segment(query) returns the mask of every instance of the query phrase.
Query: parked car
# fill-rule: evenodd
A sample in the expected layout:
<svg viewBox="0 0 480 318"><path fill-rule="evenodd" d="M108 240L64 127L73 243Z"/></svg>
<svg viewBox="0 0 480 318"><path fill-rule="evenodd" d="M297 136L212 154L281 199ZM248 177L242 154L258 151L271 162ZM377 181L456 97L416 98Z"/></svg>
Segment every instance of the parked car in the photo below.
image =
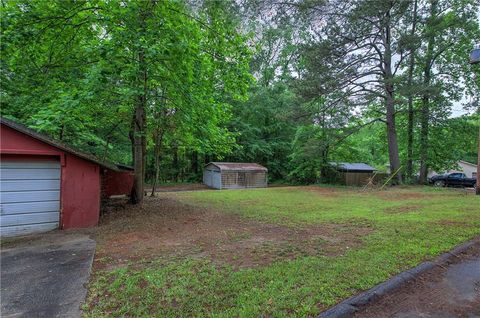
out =
<svg viewBox="0 0 480 318"><path fill-rule="evenodd" d="M441 187L448 186L471 187L475 187L476 182L476 178L469 178L463 173L451 173L449 174L437 175L430 178L430 183L436 186Z"/></svg>

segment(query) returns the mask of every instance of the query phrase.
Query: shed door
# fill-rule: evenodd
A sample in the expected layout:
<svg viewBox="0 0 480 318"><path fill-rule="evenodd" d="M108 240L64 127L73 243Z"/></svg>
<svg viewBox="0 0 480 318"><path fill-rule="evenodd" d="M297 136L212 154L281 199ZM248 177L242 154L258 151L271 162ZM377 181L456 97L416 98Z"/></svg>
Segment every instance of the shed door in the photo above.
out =
<svg viewBox="0 0 480 318"><path fill-rule="evenodd" d="M0 216L1 236L5 237L9 236L22 235L31 233L48 231L59 227L60 207L60 163L56 161L2 161L0 164Z"/></svg>

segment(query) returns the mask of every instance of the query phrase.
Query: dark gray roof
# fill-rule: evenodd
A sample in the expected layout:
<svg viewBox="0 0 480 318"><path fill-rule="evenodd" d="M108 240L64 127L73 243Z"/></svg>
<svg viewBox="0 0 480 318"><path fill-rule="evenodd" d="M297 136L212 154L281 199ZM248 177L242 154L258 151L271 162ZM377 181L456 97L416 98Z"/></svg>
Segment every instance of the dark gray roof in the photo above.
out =
<svg viewBox="0 0 480 318"><path fill-rule="evenodd" d="M217 167L222 171L229 171L227 170L234 171L267 171L269 170L265 167L256 163L242 163L220 162L210 162L210 163L205 166L207 166L211 164Z"/></svg>
<svg viewBox="0 0 480 318"><path fill-rule="evenodd" d="M376 169L364 163L349 163L341 162L337 163L333 162L331 164L341 171L376 171Z"/></svg>
<svg viewBox="0 0 480 318"><path fill-rule="evenodd" d="M49 136L38 132L23 125L12 120L0 116L0 123L24 134L48 144L59 149L72 154L86 160L99 164L99 165L114 171L133 170L133 168L128 166L120 165L100 160L95 156L75 149L60 142L55 140Z"/></svg>

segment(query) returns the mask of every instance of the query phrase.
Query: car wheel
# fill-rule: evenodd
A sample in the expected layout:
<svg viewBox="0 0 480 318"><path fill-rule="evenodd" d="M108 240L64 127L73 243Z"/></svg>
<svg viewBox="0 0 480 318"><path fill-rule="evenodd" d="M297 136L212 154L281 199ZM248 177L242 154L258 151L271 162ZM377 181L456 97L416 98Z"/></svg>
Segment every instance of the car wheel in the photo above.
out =
<svg viewBox="0 0 480 318"><path fill-rule="evenodd" d="M443 187L445 186L445 182L441 180L438 180L434 182L434 185L437 187Z"/></svg>

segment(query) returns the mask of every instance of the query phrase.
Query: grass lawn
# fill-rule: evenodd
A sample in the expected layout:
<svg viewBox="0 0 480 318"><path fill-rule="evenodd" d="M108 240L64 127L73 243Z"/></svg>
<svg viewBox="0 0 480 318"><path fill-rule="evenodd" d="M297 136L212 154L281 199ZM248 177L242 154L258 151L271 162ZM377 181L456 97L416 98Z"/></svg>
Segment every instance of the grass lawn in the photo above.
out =
<svg viewBox="0 0 480 318"><path fill-rule="evenodd" d="M207 191L164 193L158 198L148 199L142 211L128 210L110 213L103 220L95 235L98 242L94 271L89 287L88 301L84 308L86 317L116 316L156 317L297 317L314 316L343 299L369 288L404 270L412 267L480 234L480 198L459 190L419 187L392 189L380 192L365 192L344 188L316 187L312 186L247 190Z"/></svg>

